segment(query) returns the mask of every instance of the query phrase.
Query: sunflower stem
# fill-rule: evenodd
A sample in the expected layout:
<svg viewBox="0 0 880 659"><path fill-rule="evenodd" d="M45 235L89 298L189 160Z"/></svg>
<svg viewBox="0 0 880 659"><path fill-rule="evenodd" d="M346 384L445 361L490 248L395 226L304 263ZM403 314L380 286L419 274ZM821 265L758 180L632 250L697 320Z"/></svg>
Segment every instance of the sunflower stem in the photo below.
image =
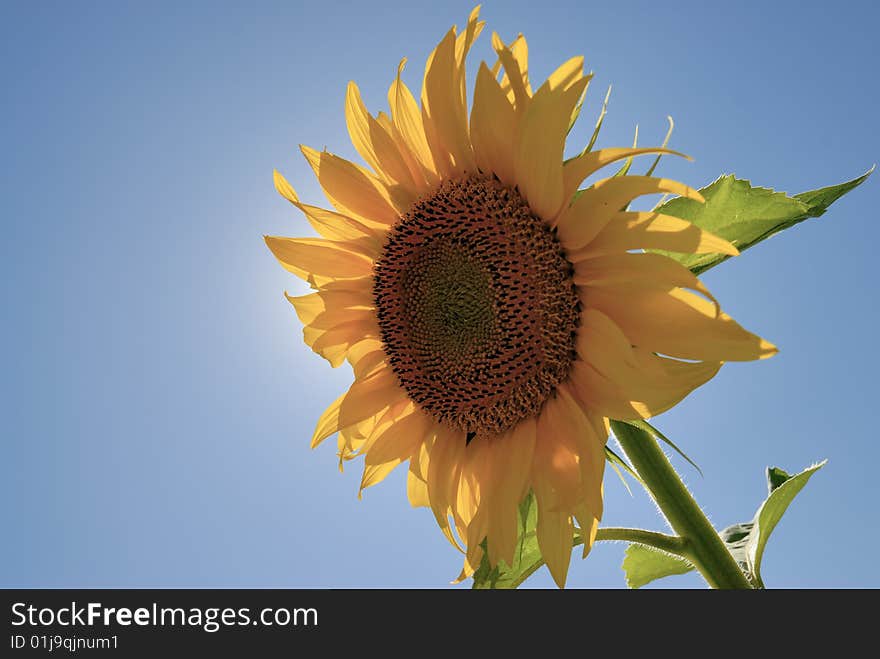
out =
<svg viewBox="0 0 880 659"><path fill-rule="evenodd" d="M611 527L598 528L596 541L622 541L650 546L659 550L689 559L688 544L684 538L642 529Z"/></svg>
<svg viewBox="0 0 880 659"><path fill-rule="evenodd" d="M749 589L753 587L669 461L656 439L646 432L625 423L613 421L612 426L620 445L641 477L649 494L655 501L672 528L686 543L685 557L692 563L712 588L723 589Z"/></svg>

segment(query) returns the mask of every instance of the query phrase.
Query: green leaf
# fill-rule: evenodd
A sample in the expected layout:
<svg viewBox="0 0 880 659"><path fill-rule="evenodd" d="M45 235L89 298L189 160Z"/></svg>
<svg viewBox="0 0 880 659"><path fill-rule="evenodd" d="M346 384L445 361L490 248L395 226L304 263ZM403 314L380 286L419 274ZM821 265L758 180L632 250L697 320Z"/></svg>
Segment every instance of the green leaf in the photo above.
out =
<svg viewBox="0 0 880 659"><path fill-rule="evenodd" d="M793 476L778 467L768 467L767 471L768 489L769 493L767 499L762 503L751 522L733 525L720 532L732 554L751 581L758 587L764 587L760 571L762 558L767 541L781 518L794 498L802 489L813 474L826 463L823 461Z"/></svg>
<svg viewBox="0 0 880 659"><path fill-rule="evenodd" d="M631 544L626 550L622 567L625 573L627 584L630 588L637 589L659 578L690 572L695 568L691 563L682 558L645 545L637 544Z"/></svg>
<svg viewBox="0 0 880 659"><path fill-rule="evenodd" d="M792 196L766 188L752 186L748 180L738 179L731 175L724 175L700 191L706 203L680 197L674 198L656 207L655 211L684 219L733 243L741 252L777 233L809 218L821 216L833 202L862 183L873 172L873 168L858 178L840 184L802 193ZM683 264L698 274L726 260L729 256L721 254L685 254L656 250Z"/></svg>
<svg viewBox="0 0 880 659"><path fill-rule="evenodd" d="M780 480L781 476L788 476L784 471L774 468L768 468L768 486L770 493L759 509L753 521L754 526L751 530L746 549L746 558L750 572L758 585L763 587L760 571L762 558L767 541L781 518L794 498L803 488L814 473L819 469L824 466L827 461L823 461L799 473L784 480Z"/></svg>
<svg viewBox="0 0 880 659"><path fill-rule="evenodd" d="M865 174L850 181L836 185L805 192L794 195L794 198L809 206L809 211L812 217L818 217L822 215L832 203L857 186L867 179L874 170L876 166L872 166Z"/></svg>
<svg viewBox="0 0 880 659"><path fill-rule="evenodd" d="M767 467L768 491L768 495L771 493L786 481L790 479L792 476L780 468L776 467Z"/></svg>

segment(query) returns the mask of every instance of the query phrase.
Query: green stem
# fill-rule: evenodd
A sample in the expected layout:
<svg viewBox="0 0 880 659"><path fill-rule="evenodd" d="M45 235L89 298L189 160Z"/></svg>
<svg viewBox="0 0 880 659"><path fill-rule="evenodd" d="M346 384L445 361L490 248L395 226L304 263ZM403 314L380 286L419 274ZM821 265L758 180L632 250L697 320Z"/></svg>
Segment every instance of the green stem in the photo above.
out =
<svg viewBox="0 0 880 659"><path fill-rule="evenodd" d="M650 546L665 552L688 558L688 543L684 538L641 529L608 527L598 529L595 541L623 541Z"/></svg>
<svg viewBox="0 0 880 659"><path fill-rule="evenodd" d="M712 588L735 589L751 589L751 585L720 537L678 475L655 439L649 434L626 423L614 421L612 425L615 435L624 451L641 477L649 494L655 501L672 528L687 544L686 557L690 560Z"/></svg>

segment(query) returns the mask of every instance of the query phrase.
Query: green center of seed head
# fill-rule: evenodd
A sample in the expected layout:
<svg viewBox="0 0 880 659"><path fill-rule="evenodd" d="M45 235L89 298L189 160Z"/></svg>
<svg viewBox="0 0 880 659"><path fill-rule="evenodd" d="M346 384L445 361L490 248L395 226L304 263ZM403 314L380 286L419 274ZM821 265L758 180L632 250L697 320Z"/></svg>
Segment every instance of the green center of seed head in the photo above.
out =
<svg viewBox="0 0 880 659"><path fill-rule="evenodd" d="M414 329L419 338L432 345L433 350L441 350L451 356L464 357L487 348L491 342L496 319L495 303L490 278L484 267L463 247L441 239L423 251L418 266L411 269L405 286L408 292L406 305L416 322Z"/></svg>

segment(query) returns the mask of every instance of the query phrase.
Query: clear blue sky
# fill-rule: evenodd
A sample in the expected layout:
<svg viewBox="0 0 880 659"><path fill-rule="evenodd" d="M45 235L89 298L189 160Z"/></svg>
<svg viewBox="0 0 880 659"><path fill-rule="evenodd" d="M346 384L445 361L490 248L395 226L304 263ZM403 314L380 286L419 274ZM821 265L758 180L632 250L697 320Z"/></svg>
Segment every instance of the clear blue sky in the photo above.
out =
<svg viewBox="0 0 880 659"><path fill-rule="evenodd" d="M402 472L357 498L358 464L339 475L332 442L312 452L307 444L319 412L351 382L347 366L335 371L302 344L299 322L281 292L302 290L268 253L262 234L308 235L304 220L272 190L272 167L283 171L307 201L320 202L320 192L297 149L299 142L353 156L342 114L345 84L354 78L373 112L385 107L385 94L400 56L411 58L406 80L416 87L426 55L452 23L464 24L471 2L333 2L305 3L4 3L0 13L0 197L3 300L0 491L0 586L444 586L459 572L460 556L443 538L428 510L409 508ZM880 241L877 174L823 217L774 238L706 275L705 280L733 317L782 348L769 362L727 365L716 379L656 422L702 466L705 477L682 467L698 499L718 526L749 519L765 493L763 469L771 463L792 471L829 457L778 528L764 559L767 586L880 586L877 466L880 458L874 423L878 386L876 249ZM645 144L662 140L668 113L677 121L672 146L696 157L695 163L666 161L662 173L701 187L725 171L793 193L857 177L879 159L876 28L880 14L874 2L489 2L482 9L490 27L509 39L522 30L529 39L534 79L569 57L583 53L596 76L575 142L584 145L608 82L615 84L601 145L627 144L637 122ZM631 498L612 474L606 483L606 523L664 529L652 503L637 489ZM572 564L569 586L622 587L622 545L605 545ZM693 574L660 582L668 586L700 586ZM476 56L490 58L488 32L478 41ZM545 569L528 583L553 585Z"/></svg>

